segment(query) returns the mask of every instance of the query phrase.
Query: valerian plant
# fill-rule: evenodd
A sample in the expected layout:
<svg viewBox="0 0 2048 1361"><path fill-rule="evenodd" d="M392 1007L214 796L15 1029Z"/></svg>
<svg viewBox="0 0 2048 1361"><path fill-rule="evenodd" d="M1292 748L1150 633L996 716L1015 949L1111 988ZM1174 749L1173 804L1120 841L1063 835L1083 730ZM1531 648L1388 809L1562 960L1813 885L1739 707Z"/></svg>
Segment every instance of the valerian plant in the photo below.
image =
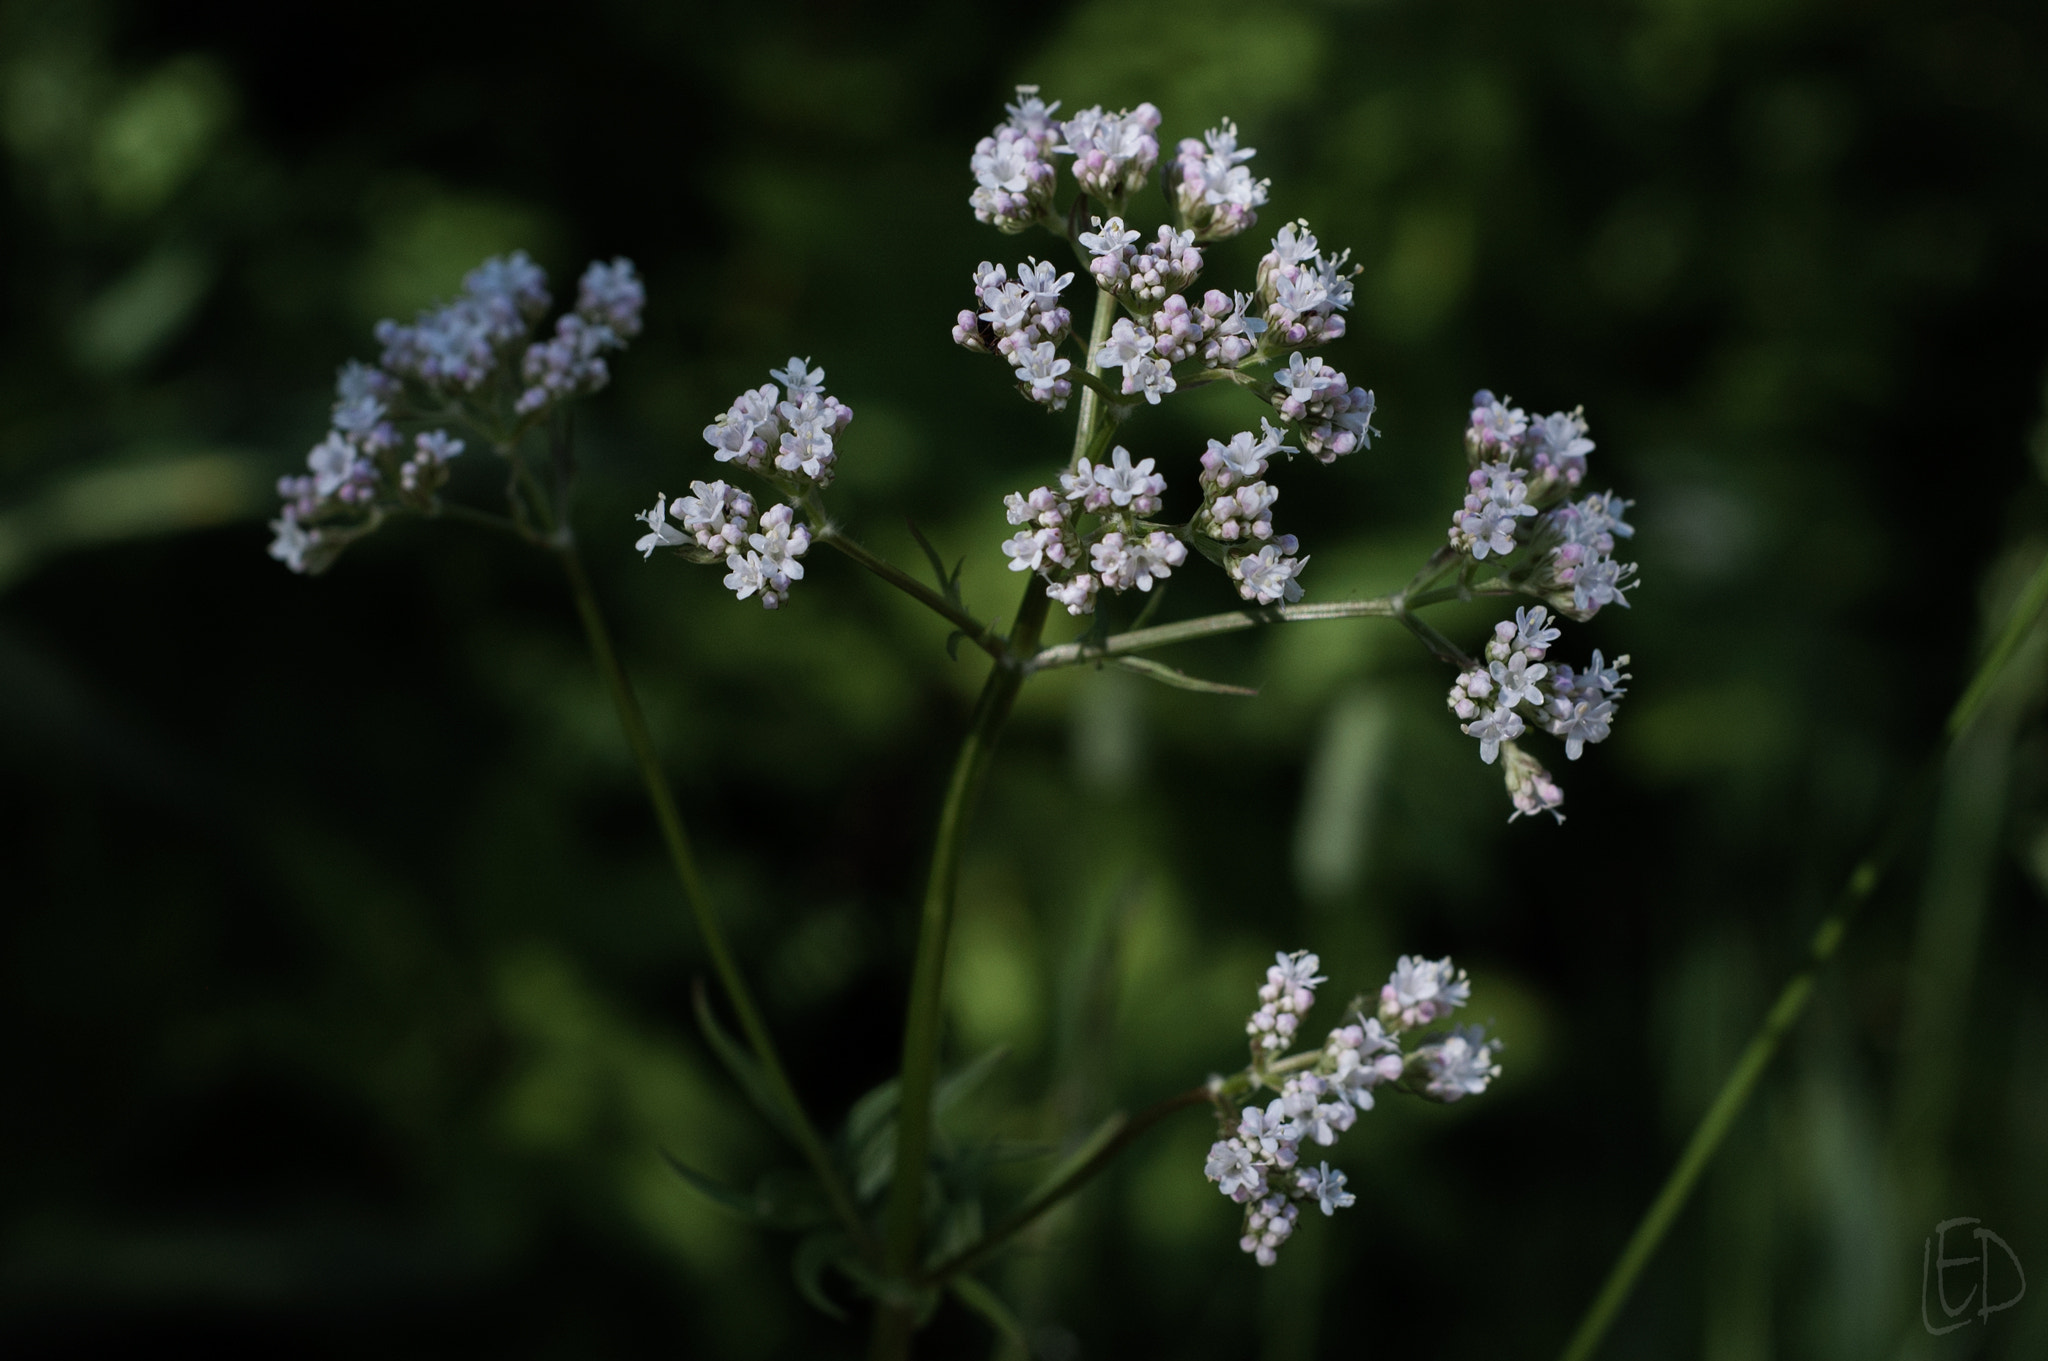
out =
<svg viewBox="0 0 2048 1361"><path fill-rule="evenodd" d="M583 568L573 527L573 404L607 385L609 361L639 333L646 294L629 261L590 265L571 308L541 333L551 300L541 269L517 252L473 270L457 300L376 329L380 359L341 370L331 432L308 456L308 473L284 479L271 554L297 572L318 572L392 516L462 519L505 531L561 561L681 883L744 1041L727 1035L701 990L696 1008L708 1042L803 1158L805 1170L739 1194L677 1160L676 1169L703 1193L757 1221L799 1232L798 1281L821 1308L843 1312L823 1281L828 1266L872 1304L874 1356L899 1357L946 1289L1007 1328L1007 1309L972 1273L1156 1123L1185 1108L1209 1107L1219 1134L1199 1170L1242 1210L1239 1245L1261 1265L1272 1265L1304 1206L1328 1215L1355 1202L1342 1171L1302 1150L1328 1148L1388 1091L1446 1103L1482 1093L1500 1072L1500 1041L1447 1022L1472 989L1450 960L1403 955L1376 996L1353 999L1322 1042L1296 1051L1322 963L1308 951L1278 952L1247 1023L1250 1062L1094 1131L1021 1203L985 1220L978 1182L986 1151L938 1140L934 1121L989 1065L940 1076L941 1004L961 848L1004 721L1025 682L1056 667L1113 665L1179 687L1218 694L1250 693L1185 674L1146 655L1191 639L1268 625L1366 617L1396 620L1455 672L1448 705L1485 762L1501 764L1513 814L1561 813L1561 788L1520 740L1537 728L1562 740L1568 760L1608 737L1629 659L1557 662L1558 618L1580 621L1626 600L1636 570L1612 555L1631 534L1624 499L1584 490L1593 445L1581 410L1536 416L1480 390L1465 421L1466 487L1443 546L1392 596L1310 602L1310 555L1275 523L1278 469L1298 454L1325 465L1372 448L1376 399L1325 358L1344 333L1357 270L1299 220L1281 224L1246 287L1195 291L1211 244L1253 230L1271 194L1230 122L1180 142L1163 180L1167 222L1140 227L1138 195L1160 170L1159 110L1086 108L1064 119L1028 85L970 157L973 212L1003 233L1037 232L1071 267L1033 256L966 269L974 300L953 321L955 342L1004 364L1021 399L1054 412L1076 409L1072 443L1057 474L1009 496L1001 558L1027 585L1007 628L976 616L928 543L935 585L875 555L832 518L825 501L853 415L810 357L792 357L704 428L711 466L679 496L655 495L634 548L720 568L737 599L779 609L825 545L926 606L992 662L941 806L921 912L897 1077L859 1102L829 1140L800 1101L706 894L670 790ZM1270 408L1251 429L1225 430L1200 450L1147 446L1134 419L1183 391L1221 382L1244 388ZM1214 564L1246 603L1223 614L1152 624L1165 583L1195 556ZM450 465L474 440L491 449L505 470L504 514L445 500ZM1430 605L1482 597L1521 600L1472 654L1419 616ZM1147 603L1131 627L1112 628L1103 602L1136 591ZM1053 604L1091 623L1070 642L1043 638ZM1088 305L1084 330L1068 304Z"/></svg>

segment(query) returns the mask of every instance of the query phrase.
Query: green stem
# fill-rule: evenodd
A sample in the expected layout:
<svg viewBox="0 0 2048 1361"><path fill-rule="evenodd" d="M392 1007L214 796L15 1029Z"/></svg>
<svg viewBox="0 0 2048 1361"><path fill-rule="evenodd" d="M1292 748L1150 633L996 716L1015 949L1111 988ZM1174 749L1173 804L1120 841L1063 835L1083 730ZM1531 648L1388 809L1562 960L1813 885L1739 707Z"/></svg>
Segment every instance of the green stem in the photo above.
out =
<svg viewBox="0 0 2048 1361"><path fill-rule="evenodd" d="M1852 919L1882 878L1882 863L1874 856L1859 863L1843 889L1834 911L1822 922L1812 938L1807 965L1788 982L1701 1121L1669 1177L1634 1232L1562 1355L1564 1361L1588 1361L1631 1292L1638 1277L1685 1205L1693 1189L1744 1108L1783 1039L1804 1013L1820 971L1835 954Z"/></svg>
<svg viewBox="0 0 2048 1361"><path fill-rule="evenodd" d="M1003 636L993 624L980 621L906 572L876 555L836 528L829 525L818 533L818 541L827 544L912 597L951 623L972 642L1000 665L1008 664L1010 656Z"/></svg>
<svg viewBox="0 0 2048 1361"><path fill-rule="evenodd" d="M1001 729L1029 672L1014 660L1035 653L1051 601L1035 577L1028 585L1005 647L1007 658L997 662L984 685L946 790L921 912L920 928L904 1028L894 1171L883 1213L883 1260L886 1276L897 1283L913 1280L919 1261L924 1187L931 1136L931 1103L936 1080L946 957L956 897L959 862L966 831ZM869 1354L876 1361L896 1361L907 1356L917 1319L914 1301L886 1296L877 1303ZM1092 447L1105 409L1097 391L1084 385L1080 393L1073 458L1078 459ZM1111 294L1098 289L1086 368L1099 376L1096 354L1112 327L1118 305Z"/></svg>
<svg viewBox="0 0 2048 1361"><path fill-rule="evenodd" d="M635 694L621 664L574 542L562 541L555 550L569 581L594 659L604 677L687 902L722 985L778 1104L783 1107L796 1143L821 1184L836 1216L856 1243L871 1251L873 1239L835 1168L824 1143L802 1107L713 910Z"/></svg>
<svg viewBox="0 0 2048 1361"><path fill-rule="evenodd" d="M1731 1072L1562 1353L1562 1361L1589 1361L1632 1291L1637 1278L1665 1236L1753 1092L1781 1042L1806 1009L1820 971L1836 953L1855 916L1877 887L1886 865L1939 771L1943 757L1987 701L2002 671L2048 602L2048 560L2044 560L2020 595L1999 638L1952 711L1936 749L1874 850L1855 867L1830 913L1813 935L1807 963L1788 983Z"/></svg>
<svg viewBox="0 0 2048 1361"><path fill-rule="evenodd" d="M1083 640L1041 649L1024 664L1028 673L1087 663L1158 648L1186 641L1285 622L1363 617L1398 618L1402 610L1395 597L1378 597L1364 600L1247 608L1165 625L1129 630L1096 644Z"/></svg>

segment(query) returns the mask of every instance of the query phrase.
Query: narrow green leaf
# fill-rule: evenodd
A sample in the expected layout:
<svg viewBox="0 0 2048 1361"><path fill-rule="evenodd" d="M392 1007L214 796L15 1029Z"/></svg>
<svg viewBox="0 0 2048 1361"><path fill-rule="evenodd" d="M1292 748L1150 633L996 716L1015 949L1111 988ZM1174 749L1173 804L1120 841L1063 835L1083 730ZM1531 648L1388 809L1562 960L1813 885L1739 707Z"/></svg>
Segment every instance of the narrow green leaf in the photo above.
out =
<svg viewBox="0 0 2048 1361"><path fill-rule="evenodd" d="M948 653L949 660L958 661L958 644L968 636L964 631L955 629L949 634L946 643L946 649Z"/></svg>
<svg viewBox="0 0 2048 1361"><path fill-rule="evenodd" d="M693 1168L664 1149L661 1154L671 1168L688 1184L713 1203L750 1222L761 1224L767 1222L754 1198L720 1184L707 1175Z"/></svg>
<svg viewBox="0 0 2048 1361"><path fill-rule="evenodd" d="M1018 1348L1028 1350L1028 1344L1020 1322L1004 1302L988 1287L970 1276L960 1275L949 1282L949 1287L961 1302L988 1321L998 1332L1011 1340Z"/></svg>
<svg viewBox="0 0 2048 1361"><path fill-rule="evenodd" d="M712 1011L702 981L693 984L693 1010L709 1045L749 1098L777 1130L793 1140L797 1138L787 1112L776 1098L772 1085L756 1060L740 1043L721 1027Z"/></svg>
<svg viewBox="0 0 2048 1361"><path fill-rule="evenodd" d="M1205 680L1187 674L1148 658L1136 656L1121 656L1108 659L1110 664L1176 688L1212 694L1254 697L1259 693L1256 689Z"/></svg>
<svg viewBox="0 0 2048 1361"><path fill-rule="evenodd" d="M1072 1152L1057 1165L1025 1199L1024 1206L1030 1206L1052 1191L1063 1181L1091 1159L1119 1134L1127 1122L1127 1116L1120 1111L1111 1114Z"/></svg>
<svg viewBox="0 0 2048 1361"><path fill-rule="evenodd" d="M811 1234L800 1242L792 1258L792 1273L799 1292L812 1305L835 1320L844 1321L847 1313L829 1297L824 1288L823 1279L825 1267L837 1264L847 1253L843 1236L832 1232Z"/></svg>
<svg viewBox="0 0 2048 1361"><path fill-rule="evenodd" d="M989 1076L1009 1053L1008 1046L997 1046L943 1078L935 1088L933 1106L935 1114L942 1114L975 1089Z"/></svg>
<svg viewBox="0 0 2048 1361"><path fill-rule="evenodd" d="M907 524L914 538L924 553L936 579L942 595L951 603L957 606L962 605L958 583L960 571L964 568L964 556L950 575L944 567L943 560L916 524L907 520Z"/></svg>

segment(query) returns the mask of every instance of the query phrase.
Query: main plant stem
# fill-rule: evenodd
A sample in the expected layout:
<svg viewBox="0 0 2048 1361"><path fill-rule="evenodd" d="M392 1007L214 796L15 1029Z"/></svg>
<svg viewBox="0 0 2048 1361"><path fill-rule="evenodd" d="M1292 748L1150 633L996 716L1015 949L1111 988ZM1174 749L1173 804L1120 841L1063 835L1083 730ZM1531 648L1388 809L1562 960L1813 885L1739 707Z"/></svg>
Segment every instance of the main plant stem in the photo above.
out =
<svg viewBox="0 0 2048 1361"><path fill-rule="evenodd" d="M939 820L933 857L922 903L918 947L913 970L902 1048L896 1158L882 1227L885 1276L900 1292L878 1301L870 1354L874 1361L899 1361L907 1356L919 1312L911 1283L919 1267L925 1179L931 1139L931 1107L937 1072L946 958L955 905L960 858L965 836L1001 730L1028 673L1018 660L1035 654L1051 601L1035 578L1029 584L1003 651L985 683L951 775ZM1096 388L1084 385L1080 392L1074 449L1076 459L1091 447L1105 421L1105 405ZM1096 355L1114 323L1118 304L1110 293L1099 291L1085 359L1088 373L1100 375Z"/></svg>
<svg viewBox="0 0 2048 1361"><path fill-rule="evenodd" d="M574 543L563 528L549 540L567 575L595 662L604 677L685 898L720 981L777 1104L782 1108L790 1134L819 1180L835 1214L857 1243L868 1245L871 1237L829 1156L825 1144L802 1107L712 908L666 777L660 765L641 710L619 658Z"/></svg>

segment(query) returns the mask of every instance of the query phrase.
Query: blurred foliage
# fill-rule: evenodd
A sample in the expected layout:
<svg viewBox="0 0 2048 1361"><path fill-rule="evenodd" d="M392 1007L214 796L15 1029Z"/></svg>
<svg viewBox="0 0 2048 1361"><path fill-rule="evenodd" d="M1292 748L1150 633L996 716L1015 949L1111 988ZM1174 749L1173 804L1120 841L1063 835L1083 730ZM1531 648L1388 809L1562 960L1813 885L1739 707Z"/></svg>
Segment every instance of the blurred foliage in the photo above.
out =
<svg viewBox="0 0 2048 1361"><path fill-rule="evenodd" d="M607 705L549 566L452 525L391 528L320 580L294 580L261 554L269 486L322 432L332 368L487 253L524 245L565 282L586 258L630 254L650 280L650 328L590 410L583 530L721 905L813 1106L830 1125L892 1068L925 835L980 664L945 660L942 624L826 560L778 616L732 605L714 574L633 556L630 512L706 468L697 428L773 361L811 354L853 407L836 510L897 562L916 564L906 516L966 564L970 605L1006 609L999 496L1056 464L1063 434L945 334L974 262L1044 248L990 237L968 217L966 155L1017 80L1078 106L1155 99L1177 137L1234 115L1275 186L1268 225L1302 214L1365 266L1353 332L1332 357L1378 392L1386 438L1371 452L1287 483L1317 597L1390 589L1430 547L1458 493L1463 402L1482 383L1541 408L1587 404L1603 477L1637 501L1644 588L1571 642L1634 654L1636 685L1611 743L1567 770L1567 825L1505 824L1502 791L1443 713L1441 670L1378 621L1297 627L1191 647L1176 662L1264 689L1242 703L1073 672L1028 687L973 838L952 974L953 1062L1010 1047L963 1116L1049 1148L1241 1057L1240 1025L1268 952L1311 944L1343 992L1369 985L1401 950L1455 953L1509 1043L1507 1076L1483 1103L1376 1111L1340 1149L1362 1203L1260 1273L1234 1247L1236 1213L1201 1179L1202 1117L1167 1126L989 1272L1041 1355L1542 1355L1560 1344L1844 872L1923 760L1997 613L2044 551L2048 16L2035 4L1723 0L1072 3L1020 13L980 6L358 5L310 37L297 11L0 2L0 743L10 872L0 1008L17 1056L0 1119L0 1348L69 1357L183 1340L229 1355L835 1355L858 1342L800 1303L781 1240L731 1221L666 1169L663 1151L741 1185L783 1159L693 1029L689 983L703 971ZM1919 1253L1936 1219L1978 1214L2039 1274L2048 1260L2047 788L2038 639L1969 743L1815 1008L1620 1323L1608 1356L1936 1356L1916 1314ZM1218 392L1131 429L1139 452L1175 461L1250 408ZM1963 1338L1999 1357L2048 1354L2048 1304L2033 1297ZM988 1324L948 1304L929 1351L986 1354ZM1223 583L1187 572L1168 614L1223 607ZM1217 275L1248 274L1257 242L1217 250Z"/></svg>

